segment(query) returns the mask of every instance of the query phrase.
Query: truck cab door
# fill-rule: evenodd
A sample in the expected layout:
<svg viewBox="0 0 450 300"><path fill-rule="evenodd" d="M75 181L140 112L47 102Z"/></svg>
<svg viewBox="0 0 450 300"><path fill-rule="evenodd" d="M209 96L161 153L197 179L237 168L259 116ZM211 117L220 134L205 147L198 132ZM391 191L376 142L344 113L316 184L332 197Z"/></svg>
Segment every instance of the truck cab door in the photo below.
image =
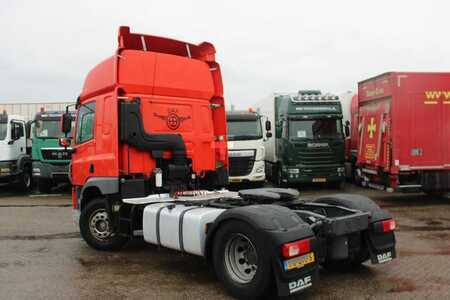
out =
<svg viewBox="0 0 450 300"><path fill-rule="evenodd" d="M25 122L21 121L12 120L11 123L11 135L10 133L11 139L10 143L11 147L11 152L16 155L15 156L16 158L23 154L26 154L26 145L25 126Z"/></svg>
<svg viewBox="0 0 450 300"><path fill-rule="evenodd" d="M75 134L73 144L74 153L72 155L71 180L74 185L83 185L89 177L93 176L95 171L95 165L93 157L95 157L96 143L94 136L95 132L96 108L96 101L90 101L80 107L76 119Z"/></svg>

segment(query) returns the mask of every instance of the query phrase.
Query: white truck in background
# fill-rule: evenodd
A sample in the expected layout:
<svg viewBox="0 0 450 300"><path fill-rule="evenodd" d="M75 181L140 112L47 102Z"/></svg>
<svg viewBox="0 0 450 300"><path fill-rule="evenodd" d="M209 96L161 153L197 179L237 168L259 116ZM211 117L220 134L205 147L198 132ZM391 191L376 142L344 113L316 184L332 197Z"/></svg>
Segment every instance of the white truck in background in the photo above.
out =
<svg viewBox="0 0 450 300"><path fill-rule="evenodd" d="M31 187L31 165L30 148L27 139L29 130L27 130L27 124L24 117L16 115L8 115L5 110L0 116L0 183L7 183L14 184L17 189L21 191L28 191Z"/></svg>
<svg viewBox="0 0 450 300"><path fill-rule="evenodd" d="M265 156L264 141L271 137L270 126L270 121L265 121L265 126L263 129L263 117L257 113L252 111L227 111L227 118L228 142L229 172L229 183L242 183L246 182L258 184L263 184L266 178L265 171Z"/></svg>

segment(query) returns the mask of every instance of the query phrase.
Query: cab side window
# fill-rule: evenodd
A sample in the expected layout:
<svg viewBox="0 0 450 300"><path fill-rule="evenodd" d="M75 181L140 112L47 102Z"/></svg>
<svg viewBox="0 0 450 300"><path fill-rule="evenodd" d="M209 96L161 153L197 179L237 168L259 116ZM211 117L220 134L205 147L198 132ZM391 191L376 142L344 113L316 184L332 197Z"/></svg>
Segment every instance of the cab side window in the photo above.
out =
<svg viewBox="0 0 450 300"><path fill-rule="evenodd" d="M86 104L81 106L78 113L76 128L76 144L80 144L90 140L93 138L94 134L95 107L96 105L95 101Z"/></svg>
<svg viewBox="0 0 450 300"><path fill-rule="evenodd" d="M15 141L16 140L19 139L24 136L24 125L22 124L23 123L13 122L11 127L12 131L12 135L11 135Z"/></svg>

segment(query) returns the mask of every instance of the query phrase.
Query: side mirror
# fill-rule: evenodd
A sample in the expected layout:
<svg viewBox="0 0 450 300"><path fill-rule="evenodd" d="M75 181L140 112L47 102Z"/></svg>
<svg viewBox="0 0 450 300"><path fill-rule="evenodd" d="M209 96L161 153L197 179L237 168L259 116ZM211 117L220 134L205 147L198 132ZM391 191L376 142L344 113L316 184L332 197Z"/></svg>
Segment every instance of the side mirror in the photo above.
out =
<svg viewBox="0 0 450 300"><path fill-rule="evenodd" d="M271 131L271 123L268 119L267 121L266 119L265 126L266 131Z"/></svg>
<svg viewBox="0 0 450 300"><path fill-rule="evenodd" d="M71 144L71 139L69 138L60 138L59 140L59 144L60 146L65 148L65 149L69 147Z"/></svg>
<svg viewBox="0 0 450 300"><path fill-rule="evenodd" d="M272 136L272 132L266 132L266 138L271 138Z"/></svg>
<svg viewBox="0 0 450 300"><path fill-rule="evenodd" d="M350 122L347 120L345 123L345 129L344 127L345 132L345 136L348 137L350 136Z"/></svg>
<svg viewBox="0 0 450 300"><path fill-rule="evenodd" d="M61 131L66 135L71 131L72 121L72 119L70 113L66 112L61 117Z"/></svg>

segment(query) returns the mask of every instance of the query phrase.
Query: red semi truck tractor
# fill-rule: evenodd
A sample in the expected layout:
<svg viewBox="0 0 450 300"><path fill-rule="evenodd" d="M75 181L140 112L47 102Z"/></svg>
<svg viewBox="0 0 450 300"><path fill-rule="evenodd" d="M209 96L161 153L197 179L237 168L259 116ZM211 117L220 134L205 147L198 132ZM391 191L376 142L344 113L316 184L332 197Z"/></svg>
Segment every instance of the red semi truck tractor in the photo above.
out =
<svg viewBox="0 0 450 300"><path fill-rule="evenodd" d="M414 191L421 190L427 193L439 194L450 191L450 73L430 73L390 72L362 81L358 85L358 97L354 98L351 106L353 122L352 126L350 159L355 165L355 180L359 183L381 189L405 191Z"/></svg>
<svg viewBox="0 0 450 300"><path fill-rule="evenodd" d="M119 29L119 47L115 54L95 67L88 75L76 104L77 116L72 140L62 138L61 143L67 147L72 142L71 180L73 184L72 199L82 237L92 247L99 250L119 250L130 238L142 238L149 243L205 257L229 292L239 298L264 296L272 290L281 295L289 295L307 289L316 283L319 264L329 267L344 267L355 266L370 259L375 264L387 262L395 258L395 223L390 214L380 208L368 198L342 194L326 196L311 202L301 199L297 190L268 188L230 192L223 189L228 183L227 132L221 75L219 65L215 60L215 49L209 42L197 45L165 38L133 33L126 26ZM70 132L70 112L62 116L62 132Z"/></svg>

